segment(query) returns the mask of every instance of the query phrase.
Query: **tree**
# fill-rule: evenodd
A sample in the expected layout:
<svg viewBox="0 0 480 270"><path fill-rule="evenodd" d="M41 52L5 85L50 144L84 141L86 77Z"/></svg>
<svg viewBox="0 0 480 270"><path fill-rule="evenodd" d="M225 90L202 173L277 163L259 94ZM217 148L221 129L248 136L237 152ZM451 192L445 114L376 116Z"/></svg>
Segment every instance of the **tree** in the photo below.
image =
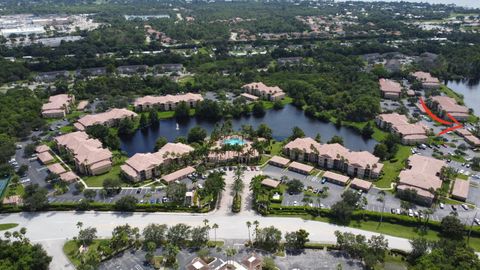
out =
<svg viewBox="0 0 480 270"><path fill-rule="evenodd" d="M372 122L367 122L367 124L363 127L361 132L362 136L366 137L367 138L371 138L371 137L375 131L371 123Z"/></svg>
<svg viewBox="0 0 480 270"><path fill-rule="evenodd" d="M202 128L203 127L196 125L198 126L193 127L189 132L187 138L188 143L202 143L205 139L207 135L207 134L206 130Z"/></svg>
<svg viewBox="0 0 480 270"><path fill-rule="evenodd" d="M150 120L150 124L155 127L158 126L159 122L159 119L157 111L155 109L151 109L149 112L149 117L148 117Z"/></svg>
<svg viewBox="0 0 480 270"><path fill-rule="evenodd" d="M364 235L356 235L352 233L348 232L343 233L339 231L335 231L335 235L337 239L337 246L342 250L348 253L352 258L357 259L362 259L369 270L378 263L383 263L388 247L388 242L383 235L377 236L372 236L368 241Z"/></svg>
<svg viewBox="0 0 480 270"><path fill-rule="evenodd" d="M274 102L273 107L276 110L280 110L284 108L284 105L282 101L280 100L278 100Z"/></svg>
<svg viewBox="0 0 480 270"><path fill-rule="evenodd" d="M298 138L302 138L305 137L305 134L303 130L297 126L294 126L292 130L292 134L289 138L289 140L294 140Z"/></svg>
<svg viewBox="0 0 480 270"><path fill-rule="evenodd" d="M145 242L151 242L155 243L157 247L161 246L164 240L166 239L165 236L167 229L168 229L166 225L162 224L163 225L152 224L148 224L144 229L142 233L143 236L145 240Z"/></svg>
<svg viewBox="0 0 480 270"><path fill-rule="evenodd" d="M134 134L135 132L135 127L134 123L131 119L127 117L128 118L124 118L121 120L120 121L118 125L118 134L121 136L130 136Z"/></svg>
<svg viewBox="0 0 480 270"><path fill-rule="evenodd" d="M329 144L333 144L337 143L341 145L345 144L344 143L343 138L341 136L335 135L326 143Z"/></svg>
<svg viewBox="0 0 480 270"><path fill-rule="evenodd" d="M115 209L118 211L123 211L130 212L135 211L138 200L136 197L130 195L126 195L115 202Z"/></svg>
<svg viewBox="0 0 480 270"><path fill-rule="evenodd" d="M190 238L191 232L190 226L180 223L169 228L166 235L167 242L170 244L181 247L185 245L186 240Z"/></svg>
<svg viewBox="0 0 480 270"><path fill-rule="evenodd" d="M147 251L145 255L145 260L151 264L154 258L154 253L157 247L156 243L154 242L149 242L151 241L147 242L146 242L145 246L145 250Z"/></svg>
<svg viewBox="0 0 480 270"><path fill-rule="evenodd" d="M108 178L106 179L105 179L102 185L103 185L103 188L108 196L111 196L120 192L121 188L121 181L118 179Z"/></svg>
<svg viewBox="0 0 480 270"><path fill-rule="evenodd" d="M287 188L288 192L294 193L297 194L303 191L304 185L301 181L297 179L290 180L292 181L287 182Z"/></svg>
<svg viewBox="0 0 480 270"><path fill-rule="evenodd" d="M140 128L145 128L149 125L149 121L147 115L144 113L142 113L140 117L139 124Z"/></svg>
<svg viewBox="0 0 480 270"><path fill-rule="evenodd" d="M442 236L445 238L453 240L457 240L459 241L464 239L465 226L457 216L453 214L444 217L441 221L441 226L440 231Z"/></svg>
<svg viewBox="0 0 480 270"><path fill-rule="evenodd" d="M272 132L271 128L267 125L263 123L258 126L256 133L258 137L262 137L268 140L268 141L272 139Z"/></svg>
<svg viewBox="0 0 480 270"><path fill-rule="evenodd" d="M334 204L333 204L331 208L332 214L339 223L343 224L347 224L351 221L351 216L356 207L360 197L357 193L350 190L347 190L341 195L342 199Z"/></svg>
<svg viewBox="0 0 480 270"><path fill-rule="evenodd" d="M185 193L187 192L187 188L185 183L172 183L167 186L166 191L166 196L172 201L176 203L183 203L185 200Z"/></svg>
<svg viewBox="0 0 480 270"><path fill-rule="evenodd" d="M208 241L208 237L209 227L207 226L199 226L191 229L190 233L191 235L191 241L194 246L194 247L199 248L205 247Z"/></svg>
<svg viewBox="0 0 480 270"><path fill-rule="evenodd" d="M185 101L183 101L179 103L175 109L174 114L176 119L180 120L184 120L189 118L190 117L189 112L189 107Z"/></svg>
<svg viewBox="0 0 480 270"><path fill-rule="evenodd" d="M157 138L157 139L155 143L155 147L154 150L155 152L159 150L165 145L169 142L168 141L165 137L161 137Z"/></svg>
<svg viewBox="0 0 480 270"><path fill-rule="evenodd" d="M84 197L89 201L93 201L95 198L97 194L96 190L90 189L85 189L83 192Z"/></svg>
<svg viewBox="0 0 480 270"><path fill-rule="evenodd" d="M135 227L133 227L128 224L124 225L123 225L115 227L113 231L112 230L112 235L109 245L110 243L110 248L115 251L121 249L123 249L127 247L133 246L135 242L137 242L140 237L139 229Z"/></svg>
<svg viewBox="0 0 480 270"><path fill-rule="evenodd" d="M306 230L301 229L299 230L294 232L286 233L285 235L285 239L286 243L285 244L285 248L291 250L299 250L304 248L306 243L310 240L308 238L309 234Z"/></svg>
<svg viewBox="0 0 480 270"><path fill-rule="evenodd" d="M386 160L389 156L388 150L387 146L383 143L380 143L375 145L373 154L382 160Z"/></svg>
<svg viewBox="0 0 480 270"><path fill-rule="evenodd" d="M216 243L217 238L216 240L216 231L219 227L220 226L216 223L215 222L212 226L212 228L214 231L214 240Z"/></svg>
<svg viewBox="0 0 480 270"><path fill-rule="evenodd" d="M16 148L14 139L6 134L4 134L0 133L0 163L5 163L10 160L10 159L15 153Z"/></svg>
<svg viewBox="0 0 480 270"><path fill-rule="evenodd" d="M23 230L24 233L16 231L12 233L5 233L5 239L0 239L0 261L1 269L16 270L32 269L39 270L48 270L52 257L49 256L40 244L36 244L32 245L29 239L25 237L26 230Z"/></svg>
<svg viewBox="0 0 480 270"><path fill-rule="evenodd" d="M83 223L79 222L78 221L77 226L80 229L77 238L77 240L85 247L89 246L97 237L96 232L97 234L97 229L93 227L91 227L83 228Z"/></svg>
<svg viewBox="0 0 480 270"><path fill-rule="evenodd" d="M258 248L264 249L271 252L275 252L280 247L280 243L282 236L281 231L276 228L272 226L268 227L262 228L256 228L254 246Z"/></svg>
<svg viewBox="0 0 480 270"><path fill-rule="evenodd" d="M164 249L164 253L167 265L173 265L176 261L176 255L178 254L180 250L179 250L178 246L175 245L171 243L168 243L165 247Z"/></svg>
<svg viewBox="0 0 480 270"><path fill-rule="evenodd" d="M242 192L244 188L244 184L242 180L243 176L243 169L239 166L237 166L234 173L234 181L232 185L232 189L235 195L240 193Z"/></svg>
<svg viewBox="0 0 480 270"><path fill-rule="evenodd" d="M41 210L47 207L48 206L47 189L41 187L37 184L32 184L34 185L26 185L23 197L24 205L25 209L29 211L36 211Z"/></svg>
<svg viewBox="0 0 480 270"><path fill-rule="evenodd" d="M252 111L253 116L258 117L263 117L265 114L266 113L265 110L263 106L263 102L261 101L257 101L259 102L255 102L253 106Z"/></svg>
<svg viewBox="0 0 480 270"><path fill-rule="evenodd" d="M429 248L429 244L427 240L426 239L422 237L418 237L411 240L410 241L411 247L412 245L412 249L410 252L407 257L408 262L412 265L414 265L419 258L423 256L427 253Z"/></svg>

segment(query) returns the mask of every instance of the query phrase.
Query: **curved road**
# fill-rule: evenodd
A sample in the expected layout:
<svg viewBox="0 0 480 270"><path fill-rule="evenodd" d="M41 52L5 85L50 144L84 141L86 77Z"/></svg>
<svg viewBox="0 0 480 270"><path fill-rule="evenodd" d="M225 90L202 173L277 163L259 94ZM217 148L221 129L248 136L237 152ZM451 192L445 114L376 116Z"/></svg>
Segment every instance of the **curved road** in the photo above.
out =
<svg viewBox="0 0 480 270"><path fill-rule="evenodd" d="M27 236L34 242L41 243L53 258L51 269L55 270L74 269L70 264L62 251L63 242L74 237L77 233L76 223L81 220L85 226L92 226L98 229L98 237L109 237L114 227L127 223L142 229L150 223L157 223L171 225L183 223L193 226L203 225L203 219L208 219L210 224L217 223L219 227L216 234L218 239L248 239L247 221L259 221L261 227L268 226L275 226L284 233L302 228L310 233L310 242L335 243L334 230L347 231L357 234L363 234L369 237L376 234L371 232L314 221L303 220L299 218L267 217L258 216L251 212L244 212L238 215L234 215L220 211L204 214L168 213L133 213L129 214L109 212L59 212L25 213L0 215L0 223L16 223L20 224L16 229L27 227ZM411 247L408 239L387 236L389 247L408 251ZM213 229L211 235L212 239L214 235Z"/></svg>

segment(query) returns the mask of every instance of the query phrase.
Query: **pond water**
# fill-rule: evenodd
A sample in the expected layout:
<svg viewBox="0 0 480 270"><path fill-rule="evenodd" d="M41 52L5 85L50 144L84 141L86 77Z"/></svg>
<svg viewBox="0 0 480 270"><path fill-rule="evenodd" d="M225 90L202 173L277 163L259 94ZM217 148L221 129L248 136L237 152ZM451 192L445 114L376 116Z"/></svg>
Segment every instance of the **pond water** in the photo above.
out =
<svg viewBox="0 0 480 270"><path fill-rule="evenodd" d="M234 130L240 129L242 125L248 124L256 128L262 123L267 124L272 130L272 135L275 140L284 140L290 136L294 126L298 126L305 132L306 136L315 137L317 133L321 133L322 142L325 142L335 135L343 137L345 146L352 150L366 150L372 152L377 142L372 139L365 139L351 128L343 127L337 127L333 124L328 122L322 122L318 120L312 119L304 115L303 111L298 109L291 105L287 105L283 110L267 110L264 117L258 118L251 116L232 120ZM189 130L195 126L200 125L210 133L215 126L215 122L203 121L193 118L183 123L178 123L175 118L160 120L159 126L148 128L145 130L138 130L131 138L121 138L121 149L131 156L137 153L153 152L156 139L162 136L173 142L179 136L187 136Z"/></svg>
<svg viewBox="0 0 480 270"><path fill-rule="evenodd" d="M456 92L462 94L464 97L464 101L466 106L473 109L475 115L480 116L480 82L477 80L460 80L456 81L450 81L446 82L447 86Z"/></svg>

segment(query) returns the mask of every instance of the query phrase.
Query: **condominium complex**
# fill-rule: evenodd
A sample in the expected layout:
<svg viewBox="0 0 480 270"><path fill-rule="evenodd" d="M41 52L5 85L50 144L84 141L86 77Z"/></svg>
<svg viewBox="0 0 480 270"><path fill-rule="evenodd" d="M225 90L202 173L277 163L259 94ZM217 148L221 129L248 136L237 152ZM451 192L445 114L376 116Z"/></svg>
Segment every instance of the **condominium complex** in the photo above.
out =
<svg viewBox="0 0 480 270"><path fill-rule="evenodd" d="M383 79L379 79L379 83L381 92L383 98L396 100L400 99L402 90L401 84L397 82L392 80L381 78Z"/></svg>
<svg viewBox="0 0 480 270"><path fill-rule="evenodd" d="M54 140L58 151L69 156L75 164L75 167L77 171L85 175L98 175L109 171L112 166L112 154L109 150L102 147L102 144L99 140L90 138L87 133L80 131L70 133L56 137Z"/></svg>
<svg viewBox="0 0 480 270"><path fill-rule="evenodd" d="M113 126L121 120L127 118L134 119L137 115L136 113L126 109L119 109L115 108L108 111L102 113L87 115L80 118L74 125L77 129L81 131L85 130L89 126L96 125L100 125Z"/></svg>
<svg viewBox="0 0 480 270"><path fill-rule="evenodd" d="M198 103L204 99L200 94L189 93L177 95L155 96L146 96L136 99L134 103L135 110L140 111L152 108L156 108L162 111L167 111L174 110L179 103L184 102L191 108L195 107Z"/></svg>
<svg viewBox="0 0 480 270"><path fill-rule="evenodd" d="M155 153L137 153L126 161L124 165L121 166L121 170L126 177L135 182L153 178L159 176L161 173L161 167L170 163L178 161L178 160L194 150L191 146L180 143L168 143Z"/></svg>
<svg viewBox="0 0 480 270"><path fill-rule="evenodd" d="M440 82L438 78L434 77L429 73L427 72L418 71L410 74L417 80L422 83L422 87L424 88L431 89L435 89L440 87Z"/></svg>
<svg viewBox="0 0 480 270"><path fill-rule="evenodd" d="M73 105L75 101L75 97L72 95L64 94L60 94L58 95L50 96L48 103L43 104L42 109L42 116L45 118L62 118L66 116L70 111L70 106L72 106Z"/></svg>
<svg viewBox="0 0 480 270"><path fill-rule="evenodd" d="M445 119L449 119L448 114L454 117L460 121L466 121L469 117L469 111L468 107L458 104L455 99L447 96L434 96L430 98L430 105L441 114L439 115Z"/></svg>
<svg viewBox="0 0 480 270"><path fill-rule="evenodd" d="M248 84L241 86L243 90L248 93L259 97L270 101L275 101L283 99L285 96L285 94L282 89L277 86L271 86L273 87L268 86L261 82L256 82Z"/></svg>
<svg viewBox="0 0 480 270"><path fill-rule="evenodd" d="M317 164L321 167L328 169L332 169L344 172L349 175L356 177L367 178L377 178L384 165L379 162L379 158L366 151L355 152L350 150L339 144L320 144L311 138L307 137L305 138L298 138L285 145L284 150L285 155L294 160L305 161L311 162Z"/></svg>
<svg viewBox="0 0 480 270"><path fill-rule="evenodd" d="M401 137L402 144L410 145L420 143L424 143L428 141L427 132L428 128L419 123L409 123L408 119L405 115L401 115L397 113L392 113L390 114L381 114L376 117L375 121L377 125L381 128L389 131Z"/></svg>
<svg viewBox="0 0 480 270"><path fill-rule="evenodd" d="M400 193L406 190L414 190L417 194L420 203L423 203L428 205L433 202L435 190L441 188L442 182L440 178L442 168L447 165L445 161L429 157L417 155L412 155L408 160L408 164L407 169L400 172L399 177L399 181L397 187L397 191Z"/></svg>

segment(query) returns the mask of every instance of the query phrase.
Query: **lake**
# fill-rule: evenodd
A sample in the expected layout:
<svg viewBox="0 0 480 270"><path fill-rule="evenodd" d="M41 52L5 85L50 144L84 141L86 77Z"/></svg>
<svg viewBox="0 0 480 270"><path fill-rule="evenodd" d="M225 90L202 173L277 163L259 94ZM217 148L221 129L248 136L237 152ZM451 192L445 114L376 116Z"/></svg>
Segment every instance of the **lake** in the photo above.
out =
<svg viewBox="0 0 480 270"><path fill-rule="evenodd" d="M291 105L287 105L283 110L267 110L264 117L258 118L252 116L236 119L232 119L234 129L237 130L243 125L248 124L256 128L262 123L267 124L272 130L272 135L275 140L284 140L290 136L294 126L298 126L305 132L306 136L315 137L317 133L321 133L322 142L325 142L335 135L343 137L345 146L352 150L366 150L372 152L377 142L373 139L366 139L357 133L353 129L346 127L337 127L333 124L328 122L323 122L308 117L304 115L303 111ZM131 138L121 138L121 149L126 152L129 157L137 153L144 153L153 151L157 138L164 136L169 142L173 141L180 136L187 136L189 130L196 125L200 125L210 133L215 126L215 122L203 121L193 118L184 123L179 123L177 128L177 122L175 118L160 120L160 124L156 127L150 127L143 131L138 129Z"/></svg>
<svg viewBox="0 0 480 270"><path fill-rule="evenodd" d="M474 110L475 115L480 116L480 82L477 80L460 80L456 81L450 81L446 82L447 86L456 92L462 94L464 97L464 101L466 106Z"/></svg>

